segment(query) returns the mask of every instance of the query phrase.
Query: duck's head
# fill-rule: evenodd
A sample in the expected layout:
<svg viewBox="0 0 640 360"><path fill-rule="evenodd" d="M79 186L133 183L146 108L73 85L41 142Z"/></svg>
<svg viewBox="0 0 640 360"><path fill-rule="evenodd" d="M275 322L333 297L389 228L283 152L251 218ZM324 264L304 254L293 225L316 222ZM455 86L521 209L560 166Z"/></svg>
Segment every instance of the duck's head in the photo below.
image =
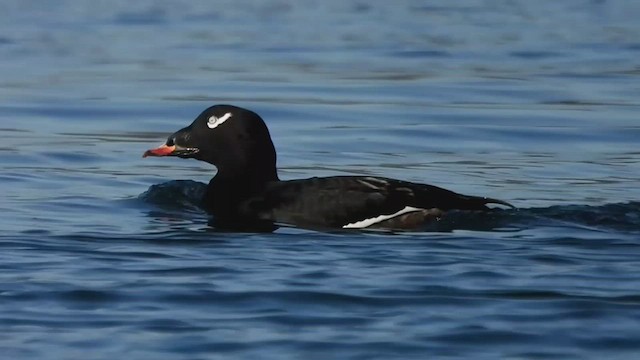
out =
<svg viewBox="0 0 640 360"><path fill-rule="evenodd" d="M269 132L263 120L258 114L246 109L229 105L214 105L205 110L188 126L179 130L168 137L166 143L157 148L148 150L142 156L174 156L184 158L192 158L210 163L217 167L219 174L254 174L275 172L276 154Z"/></svg>

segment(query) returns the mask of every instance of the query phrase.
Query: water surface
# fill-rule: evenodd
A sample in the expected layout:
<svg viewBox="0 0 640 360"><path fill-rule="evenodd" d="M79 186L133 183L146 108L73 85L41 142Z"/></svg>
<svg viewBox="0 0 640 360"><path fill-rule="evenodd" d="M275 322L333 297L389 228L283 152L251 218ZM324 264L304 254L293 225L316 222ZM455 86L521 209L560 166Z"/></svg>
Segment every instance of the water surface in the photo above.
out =
<svg viewBox="0 0 640 360"><path fill-rule="evenodd" d="M222 1L6 2L0 6L0 238L0 346L5 357L15 359L91 358L174 359L246 358L461 359L633 359L640 355L640 128L639 111L640 5L632 1L458 1L454 3L360 1L270 1ZM484 214L458 214L416 233L326 233L283 227L271 234L225 233L208 226L209 216L197 207L198 193L216 171L206 164L178 159L141 159L142 152L165 141L167 135L191 122L202 109L216 103L230 103L255 110L267 120L278 152L281 179L351 174L378 175L434 184L460 192L505 199L520 209Z"/></svg>

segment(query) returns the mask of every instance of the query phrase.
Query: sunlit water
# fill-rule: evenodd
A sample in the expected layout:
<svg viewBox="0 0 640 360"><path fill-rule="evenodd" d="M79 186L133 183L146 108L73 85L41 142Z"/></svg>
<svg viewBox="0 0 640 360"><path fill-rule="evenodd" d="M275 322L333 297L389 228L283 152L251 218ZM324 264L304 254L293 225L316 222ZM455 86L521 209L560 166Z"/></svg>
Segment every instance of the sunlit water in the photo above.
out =
<svg viewBox="0 0 640 360"><path fill-rule="evenodd" d="M215 1L5 2L0 5L0 311L2 357L9 359L214 359L333 359L496 359L634 359L640 357L640 26L640 3L629 1L519 1L394 2L372 1ZM168 134L188 124L203 108L216 103L230 103L254 109L266 119L277 147L282 178L353 174L372 174L434 184L464 193L495 197L508 201L520 208L487 214L456 214L417 233L326 233L284 227L271 234L225 233L208 226L209 217L196 206L203 186L216 171L206 164L178 159L141 159L142 151L162 143Z"/></svg>

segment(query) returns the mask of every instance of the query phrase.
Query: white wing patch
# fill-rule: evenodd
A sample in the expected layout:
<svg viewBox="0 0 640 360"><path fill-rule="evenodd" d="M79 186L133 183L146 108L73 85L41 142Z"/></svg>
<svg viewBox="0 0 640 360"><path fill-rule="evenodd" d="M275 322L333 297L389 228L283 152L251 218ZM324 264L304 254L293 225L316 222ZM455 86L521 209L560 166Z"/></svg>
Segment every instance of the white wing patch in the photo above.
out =
<svg viewBox="0 0 640 360"><path fill-rule="evenodd" d="M208 128L213 129L219 126L230 118L232 117L232 113L229 112L220 117L212 116L208 119L208 120L207 124Z"/></svg>
<svg viewBox="0 0 640 360"><path fill-rule="evenodd" d="M395 217L409 213L423 210L423 209L407 206L399 211L395 213L388 215L382 215L372 218L366 219L345 225L341 228L350 229L354 229L365 228L377 223L394 218Z"/></svg>
<svg viewBox="0 0 640 360"><path fill-rule="evenodd" d="M363 185L373 190L379 191L381 188L377 186L372 183L361 179L357 179L358 182Z"/></svg>
<svg viewBox="0 0 640 360"><path fill-rule="evenodd" d="M389 182L383 179L381 179L373 177L364 177L362 178L358 178L357 181L361 184L373 190L377 191L381 190L386 187L389 186Z"/></svg>
<svg viewBox="0 0 640 360"><path fill-rule="evenodd" d="M373 184L378 184L375 186L384 187L389 185L389 182L383 179L372 177L364 177L363 179Z"/></svg>

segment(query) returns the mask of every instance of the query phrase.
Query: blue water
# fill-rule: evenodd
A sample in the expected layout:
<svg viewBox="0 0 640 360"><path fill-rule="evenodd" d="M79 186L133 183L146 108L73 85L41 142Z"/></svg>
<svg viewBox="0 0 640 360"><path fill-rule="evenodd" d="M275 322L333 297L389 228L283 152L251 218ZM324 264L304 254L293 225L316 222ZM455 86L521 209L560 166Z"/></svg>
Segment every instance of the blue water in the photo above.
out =
<svg viewBox="0 0 640 360"><path fill-rule="evenodd" d="M148 1L5 1L0 4L0 350L5 359L593 359L640 359L640 3L636 1L292 1ZM261 114L270 126L283 179L346 174L374 174L443 186L458 192L501 198L520 208L487 214L456 214L417 233L327 233L283 227L271 234L225 233L208 226L209 217L196 206L199 192L216 171L207 164L179 159L141 159L144 150L162 143L170 133L190 123L202 109L218 102L247 107Z"/></svg>

